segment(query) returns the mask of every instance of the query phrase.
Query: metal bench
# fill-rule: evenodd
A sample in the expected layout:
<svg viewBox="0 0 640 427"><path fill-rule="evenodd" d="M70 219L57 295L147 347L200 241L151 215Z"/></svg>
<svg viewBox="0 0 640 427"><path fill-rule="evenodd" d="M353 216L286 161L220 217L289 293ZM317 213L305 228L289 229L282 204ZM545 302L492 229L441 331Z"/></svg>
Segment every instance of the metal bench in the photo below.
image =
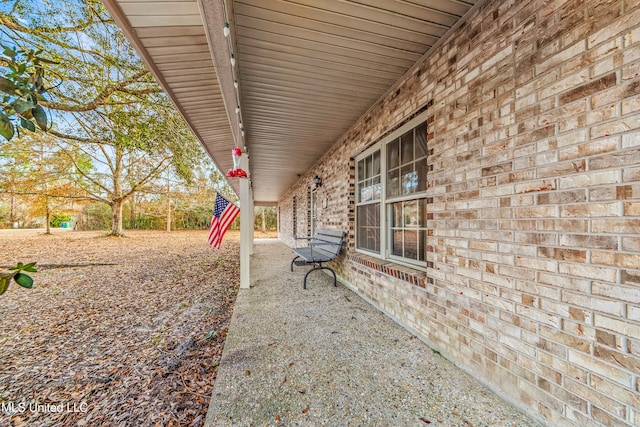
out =
<svg viewBox="0 0 640 427"><path fill-rule="evenodd" d="M312 264L313 268L307 272L304 278L304 289L306 289L307 278L311 272L322 269L331 271L334 279L334 286L337 286L335 272L329 267L323 266L323 263L331 261L336 258L340 251L344 237L346 233L342 231L322 229L315 232L314 236L308 237L296 238L296 240L305 240L309 242L307 247L292 248L293 253L297 256L291 261L291 271L293 272L293 265L305 265Z"/></svg>

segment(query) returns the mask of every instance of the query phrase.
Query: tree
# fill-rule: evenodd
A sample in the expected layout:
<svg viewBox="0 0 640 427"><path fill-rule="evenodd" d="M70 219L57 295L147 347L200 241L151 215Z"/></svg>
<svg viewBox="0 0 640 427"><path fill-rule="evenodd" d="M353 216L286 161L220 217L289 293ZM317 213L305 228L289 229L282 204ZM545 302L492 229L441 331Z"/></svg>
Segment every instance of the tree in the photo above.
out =
<svg viewBox="0 0 640 427"><path fill-rule="evenodd" d="M45 216L46 233L50 234L49 224L51 215L59 208L66 205L69 200L82 200L87 199L78 187L74 185L74 178L72 164L57 148L56 139L49 135L40 133L13 139L8 143L0 146L0 166L4 172L0 176L0 190L8 195L13 199L19 197L30 206L30 210L32 214Z"/></svg>
<svg viewBox="0 0 640 427"><path fill-rule="evenodd" d="M49 99L39 99L38 108L45 107L53 114L55 124L47 131L58 139L60 152L74 165L76 183L91 199L108 204L112 211L112 235L122 235L122 210L124 203L143 187L169 169L185 179L189 180L198 142L159 86L154 80L99 0L71 0L64 2L17 0L12 3L11 10L0 9L0 38L16 43L20 51L27 51L29 47L50 52L53 58L47 64L48 73L43 83L48 89Z"/></svg>
<svg viewBox="0 0 640 427"><path fill-rule="evenodd" d="M44 64L52 62L40 56L42 51L19 49L1 45L0 65L3 69L4 76L0 76L0 91L3 95L0 101L0 135L9 141L21 128L34 132L37 126L43 130L47 130L48 124L46 113L38 101L45 101L44 95L46 91L43 78L45 69Z"/></svg>
<svg viewBox="0 0 640 427"><path fill-rule="evenodd" d="M137 106L110 106L103 116L103 123L84 130L88 136L80 140L62 138L61 148L73 163L78 176L76 182L86 193L90 199L108 204L112 210L112 235L122 235L123 206L135 193L151 183L169 170L188 181L191 177L191 170L199 153L199 148L194 137L182 119L173 109L166 97L158 96L156 102L144 109ZM78 152L91 162L84 164L78 161Z"/></svg>

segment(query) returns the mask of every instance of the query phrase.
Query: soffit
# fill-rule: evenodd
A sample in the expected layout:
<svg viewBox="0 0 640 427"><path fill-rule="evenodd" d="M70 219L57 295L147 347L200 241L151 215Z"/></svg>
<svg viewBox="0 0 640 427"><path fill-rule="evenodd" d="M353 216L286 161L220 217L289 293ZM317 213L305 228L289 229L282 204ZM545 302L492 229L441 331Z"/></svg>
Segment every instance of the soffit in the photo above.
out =
<svg viewBox="0 0 640 427"><path fill-rule="evenodd" d="M233 166L231 151L234 146L234 138L225 108L199 6L197 0L102 0L105 5L127 37L131 41L154 76L173 101L215 164L223 173ZM230 183L237 193L239 190L238 181L233 179Z"/></svg>
<svg viewBox="0 0 640 427"><path fill-rule="evenodd" d="M221 79L216 79L215 63L221 73L232 72L233 77L223 76L228 81L238 80L239 88L235 96L239 99L250 159L250 171L256 204L276 202L324 153L422 57L481 0L203 0L200 5L194 0L103 0L109 8L121 10L116 19L132 41L138 40L138 48L156 76L174 100L219 168L224 172L230 167L235 115L235 102L228 95L226 111L223 97L230 89L220 86ZM231 48L237 61L235 67L220 68L220 53ZM231 23L231 36L228 43L221 35L225 20ZM227 17L218 16L224 8ZM235 189L238 180L230 180Z"/></svg>

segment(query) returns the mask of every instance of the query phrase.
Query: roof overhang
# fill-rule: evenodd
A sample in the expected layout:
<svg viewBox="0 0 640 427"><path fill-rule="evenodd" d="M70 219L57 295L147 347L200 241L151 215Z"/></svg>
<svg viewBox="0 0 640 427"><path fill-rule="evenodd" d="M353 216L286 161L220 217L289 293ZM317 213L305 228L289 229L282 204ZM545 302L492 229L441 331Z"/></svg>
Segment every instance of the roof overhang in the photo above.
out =
<svg viewBox="0 0 640 427"><path fill-rule="evenodd" d="M336 143L390 88L484 0L107 0L103 0L113 17L131 41L159 83L167 92L217 166L223 173L232 167L231 148L248 148L252 186L256 204L275 204L287 189ZM238 179L230 179L231 186L238 191ZM228 37L223 32L226 22L230 30ZM231 54L237 62L232 66Z"/></svg>

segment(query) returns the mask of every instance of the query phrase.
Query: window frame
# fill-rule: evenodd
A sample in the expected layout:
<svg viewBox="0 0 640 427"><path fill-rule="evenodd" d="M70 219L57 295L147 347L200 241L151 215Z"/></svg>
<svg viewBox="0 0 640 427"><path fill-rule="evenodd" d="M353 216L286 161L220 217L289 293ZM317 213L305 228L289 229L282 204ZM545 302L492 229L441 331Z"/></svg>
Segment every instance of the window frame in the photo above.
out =
<svg viewBox="0 0 640 427"><path fill-rule="evenodd" d="M426 111L407 121L398 128L371 145L354 157L355 169L355 208L354 219L355 239L354 250L359 253L413 268L426 271L427 261L426 253L423 261L392 255L392 230L391 223L393 204L413 200L426 199L428 188L426 184L424 190L413 194L388 197L387 192L387 181L388 177L387 162L387 145L410 131L426 123L428 115ZM380 215L380 253L358 247L358 206L379 203ZM381 192L380 199L372 201L360 202L360 197L358 185L360 181L358 163L363 159L371 155L376 151L380 151L380 178ZM428 145L427 154L423 161L427 162L428 157ZM429 175L427 167L425 178ZM417 229L426 228L418 225ZM424 247L427 242L421 242Z"/></svg>
<svg viewBox="0 0 640 427"><path fill-rule="evenodd" d="M385 223L385 219L383 205L384 195L386 192L386 183L384 177L384 171L386 167L385 157L379 147L378 142L358 155L355 160L355 227L355 250L361 253L377 257L382 258L383 253L386 249L385 242L386 238L382 228ZM380 241L380 252L377 252L362 248L358 248L358 207L375 204L379 204L380 224L381 230L379 231ZM381 189L380 198L375 200L359 201L360 197L358 185L360 181L358 163L362 160L373 155L376 151L380 151L380 183Z"/></svg>

